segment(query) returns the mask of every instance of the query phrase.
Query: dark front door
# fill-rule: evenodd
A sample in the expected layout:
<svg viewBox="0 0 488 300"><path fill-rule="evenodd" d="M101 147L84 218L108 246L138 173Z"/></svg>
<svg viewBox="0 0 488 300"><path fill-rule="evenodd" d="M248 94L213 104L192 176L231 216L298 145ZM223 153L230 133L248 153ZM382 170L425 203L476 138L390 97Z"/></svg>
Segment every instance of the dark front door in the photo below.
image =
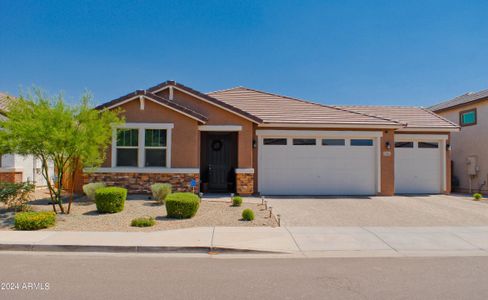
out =
<svg viewBox="0 0 488 300"><path fill-rule="evenodd" d="M206 186L208 192L233 192L235 189L235 169L237 162L237 144L236 133L221 133L203 132L202 137L202 180Z"/></svg>

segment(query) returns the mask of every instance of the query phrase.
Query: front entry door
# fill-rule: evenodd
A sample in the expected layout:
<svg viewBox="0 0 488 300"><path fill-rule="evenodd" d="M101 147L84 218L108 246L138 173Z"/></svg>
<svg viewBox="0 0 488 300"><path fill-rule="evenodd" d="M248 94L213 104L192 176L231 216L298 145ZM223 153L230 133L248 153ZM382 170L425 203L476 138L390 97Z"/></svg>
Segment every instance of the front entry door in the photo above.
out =
<svg viewBox="0 0 488 300"><path fill-rule="evenodd" d="M236 141L234 133L207 133L203 147L205 147L203 160L206 167L205 173L207 173L208 187L208 191L213 192L232 192L235 179L235 174L233 174L236 162Z"/></svg>

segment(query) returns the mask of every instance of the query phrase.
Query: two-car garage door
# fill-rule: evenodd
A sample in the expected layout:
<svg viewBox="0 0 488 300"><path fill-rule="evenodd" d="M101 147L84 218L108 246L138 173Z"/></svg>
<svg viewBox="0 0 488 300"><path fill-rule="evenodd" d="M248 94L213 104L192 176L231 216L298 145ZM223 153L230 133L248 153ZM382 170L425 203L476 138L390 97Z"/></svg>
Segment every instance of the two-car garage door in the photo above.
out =
<svg viewBox="0 0 488 300"><path fill-rule="evenodd" d="M378 165L377 136L343 136L339 135L325 136L275 136L269 135L260 137L258 176L260 193L266 195L374 195L377 191L377 171Z"/></svg>
<svg viewBox="0 0 488 300"><path fill-rule="evenodd" d="M337 132L287 131L281 135L279 131L263 130L259 137L258 160L258 188L260 193L264 195L374 195L381 191L380 172L380 157L392 155L390 151L380 152L379 147L381 132ZM446 160L445 153L447 135L397 134L395 138L394 153L394 187L397 194L441 193L446 187Z"/></svg>

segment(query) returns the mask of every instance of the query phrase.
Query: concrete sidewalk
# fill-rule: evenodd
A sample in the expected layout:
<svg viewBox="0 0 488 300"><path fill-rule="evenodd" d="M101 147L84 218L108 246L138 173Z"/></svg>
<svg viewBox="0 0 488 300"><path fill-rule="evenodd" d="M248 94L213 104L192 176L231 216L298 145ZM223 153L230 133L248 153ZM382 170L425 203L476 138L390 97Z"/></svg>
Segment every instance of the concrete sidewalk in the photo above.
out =
<svg viewBox="0 0 488 300"><path fill-rule="evenodd" d="M197 252L201 253L212 252L243 252L280 253L306 257L391 257L414 256L488 256L488 226L476 227L281 227L277 228L263 227L203 227L155 232L71 232L37 231L26 232L18 231L0 231L0 250L46 251L145 252Z"/></svg>

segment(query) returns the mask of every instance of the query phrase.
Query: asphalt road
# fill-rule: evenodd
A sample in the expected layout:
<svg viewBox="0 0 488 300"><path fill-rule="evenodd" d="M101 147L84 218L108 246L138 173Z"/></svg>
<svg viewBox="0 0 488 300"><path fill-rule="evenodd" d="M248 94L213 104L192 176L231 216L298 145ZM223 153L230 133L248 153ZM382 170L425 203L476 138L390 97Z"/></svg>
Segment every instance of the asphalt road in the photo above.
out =
<svg viewBox="0 0 488 300"><path fill-rule="evenodd" d="M261 258L254 259L173 257L141 255L94 255L14 254L0 253L0 281L4 288L6 282L23 284L28 282L41 283L37 288L49 286L49 290L0 290L0 299L187 299L488 299L488 287L486 280L488 257L414 258L297 258L293 259Z"/></svg>

